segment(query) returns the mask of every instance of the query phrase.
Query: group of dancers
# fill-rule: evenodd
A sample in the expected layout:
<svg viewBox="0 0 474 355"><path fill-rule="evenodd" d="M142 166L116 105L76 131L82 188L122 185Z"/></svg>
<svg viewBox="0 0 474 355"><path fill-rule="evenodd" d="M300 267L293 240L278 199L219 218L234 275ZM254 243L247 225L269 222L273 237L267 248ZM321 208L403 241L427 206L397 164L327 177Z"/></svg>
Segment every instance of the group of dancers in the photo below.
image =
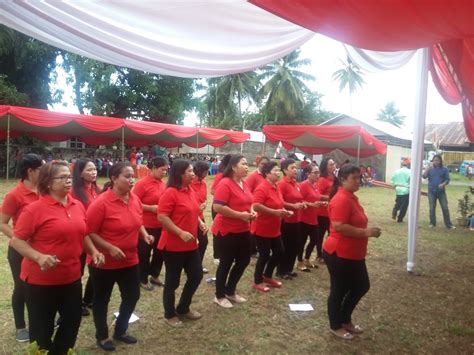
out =
<svg viewBox="0 0 474 355"><path fill-rule="evenodd" d="M254 248L258 251L252 287L257 291L265 293L298 276L294 268L305 273L325 262L331 277L331 291L327 302L331 333L347 341L362 332L362 328L353 324L351 318L352 311L369 286L365 260L368 237L379 237L380 229L367 227L367 218L354 193L359 187L360 168L350 164L343 165L335 177L335 162L329 158L324 158L320 165L310 164L305 167L306 180L298 185L296 161L286 158L280 164L265 157L260 160L257 170L247 177L248 165L246 158L238 154L224 156L211 188L213 202L208 204L206 179L209 164L197 161L194 165L185 160L174 160L168 172L168 160L156 156L147 163L151 173L135 184L134 171L129 164L120 162L113 165L109 172L109 180L102 189L96 184L97 170L92 160L80 159L75 163L72 174L67 163L62 161L45 162L36 154L26 154L20 161L21 182L5 197L2 207L1 229L9 239L8 258L15 284L12 301L17 340L35 342L51 354L64 354L75 345L82 315L87 315L92 307L98 347L106 351L115 351L115 341L133 345L138 339L127 333L128 322L140 297L140 289L151 290L158 285L163 287L164 322L173 327L182 327L182 319L199 320L203 315L191 307L193 296L207 270L202 265L210 233L213 237L214 258L219 260L216 272L216 288L214 302L222 308L231 308L248 300L236 292L240 279L248 265ZM108 306L115 283L119 288L121 299L118 316L111 338L107 321ZM211 229L206 222L204 211L211 204L213 219ZM89 274L83 298L81 280L87 263ZM186 280L177 303L176 292L184 269ZM164 281L159 280L163 263L166 271ZM28 309L28 329L25 320L25 301ZM323 248L323 238L329 228L330 232ZM316 247L316 260L309 258Z"/></svg>

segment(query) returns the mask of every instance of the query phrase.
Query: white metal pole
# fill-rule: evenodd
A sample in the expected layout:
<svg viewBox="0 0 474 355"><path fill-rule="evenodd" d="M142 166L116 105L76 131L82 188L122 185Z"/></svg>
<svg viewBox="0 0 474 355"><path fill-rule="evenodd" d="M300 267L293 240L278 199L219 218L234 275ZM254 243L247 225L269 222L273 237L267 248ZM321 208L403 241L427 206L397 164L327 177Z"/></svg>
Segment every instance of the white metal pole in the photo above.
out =
<svg viewBox="0 0 474 355"><path fill-rule="evenodd" d="M9 181L9 177L10 161L10 114L7 114L7 140L6 155L7 153L6 160L6 180Z"/></svg>
<svg viewBox="0 0 474 355"><path fill-rule="evenodd" d="M357 154L357 166L361 166L359 165L360 157L360 146L361 134L359 131L358 139Z"/></svg>
<svg viewBox="0 0 474 355"><path fill-rule="evenodd" d="M420 199L422 164L424 148L424 140L426 115L427 93L429 58L429 48L419 49L418 58L417 98L415 105L415 116L413 132L411 163L410 190L410 202L408 212L408 229L407 272L414 272L415 262L416 235L418 223Z"/></svg>

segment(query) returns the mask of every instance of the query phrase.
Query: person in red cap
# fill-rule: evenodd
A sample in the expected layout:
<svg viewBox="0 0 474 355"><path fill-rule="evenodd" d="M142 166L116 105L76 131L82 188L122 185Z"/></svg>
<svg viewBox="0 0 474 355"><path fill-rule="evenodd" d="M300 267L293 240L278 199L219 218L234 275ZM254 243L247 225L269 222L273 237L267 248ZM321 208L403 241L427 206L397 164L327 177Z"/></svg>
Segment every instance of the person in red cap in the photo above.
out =
<svg viewBox="0 0 474 355"><path fill-rule="evenodd" d="M409 165L410 167L410 160L406 158L402 160L402 167L395 172L391 179L391 183L395 188L396 194L396 198L394 207L392 211L392 219L397 221L398 223L402 223L407 211L409 200L410 172Z"/></svg>

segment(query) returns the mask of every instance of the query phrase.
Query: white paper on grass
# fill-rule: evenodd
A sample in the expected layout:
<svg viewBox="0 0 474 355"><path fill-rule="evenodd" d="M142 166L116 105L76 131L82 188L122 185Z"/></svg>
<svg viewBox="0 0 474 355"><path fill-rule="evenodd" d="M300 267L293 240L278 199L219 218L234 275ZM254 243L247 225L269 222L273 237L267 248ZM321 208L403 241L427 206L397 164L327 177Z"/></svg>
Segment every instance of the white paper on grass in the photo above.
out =
<svg viewBox="0 0 474 355"><path fill-rule="evenodd" d="M311 304L289 304L289 307L291 311L312 311L314 310Z"/></svg>
<svg viewBox="0 0 474 355"><path fill-rule="evenodd" d="M139 321L139 317L133 313L132 312L132 316L131 314L129 321L129 324L136 322L138 319ZM115 312L114 314L115 318L118 318L119 314L119 312Z"/></svg>

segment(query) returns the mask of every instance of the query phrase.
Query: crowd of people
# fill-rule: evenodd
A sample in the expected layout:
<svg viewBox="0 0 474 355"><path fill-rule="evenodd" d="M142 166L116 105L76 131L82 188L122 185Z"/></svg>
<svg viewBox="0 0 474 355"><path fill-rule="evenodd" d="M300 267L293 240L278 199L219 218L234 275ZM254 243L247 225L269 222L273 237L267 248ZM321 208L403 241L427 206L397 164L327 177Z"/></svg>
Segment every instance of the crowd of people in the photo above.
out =
<svg viewBox="0 0 474 355"><path fill-rule="evenodd" d="M365 260L369 238L381 236L381 229L371 225L355 193L361 185L361 168L346 161L338 170L333 159L325 157L319 165L308 162L303 167L303 182L297 182L299 173L295 160L288 158L279 163L262 156L256 170L248 176L248 162L242 154L226 155L219 163L218 172L210 189L213 201L208 203L206 177L210 172L208 160L193 162L174 158L172 164L164 157L156 156L147 161L150 174L135 184L135 172L130 163L118 162L109 168L109 181L102 187L97 184L98 172L94 160L77 159L71 172L68 162L54 160L46 162L36 154L25 154L19 162L21 181L3 200L0 228L9 239L8 258L14 281L12 303L17 341L35 341L51 354L64 354L75 345L82 316L88 315L92 309L97 346L106 351L115 351L116 342L134 344L138 340L128 333L128 322L140 297L140 291L163 287L164 322L172 327L182 327L182 319L199 320L203 315L192 307L193 297L207 269L203 263L208 243L208 234L212 234L214 259L218 259L216 274L214 304L229 309L248 301L238 292L240 279L250 263L252 253L258 252L252 287L258 292L266 293L315 268L326 265L330 276L330 292L327 304L330 332L348 341L364 331L351 319L353 311L370 286ZM444 205L444 187L449 181L439 156L435 156L432 167L423 172L430 182L430 221L434 225L431 209L437 198ZM392 217L403 222L407 203L407 162L394 179L397 197ZM119 288L121 300L118 316L111 337L107 320L108 305L115 283ZM177 302L176 293L184 270L186 281ZM87 264L89 276L83 293L81 279ZM212 228L206 220L204 210L212 209ZM451 228L449 215L443 210L446 227ZM165 279L159 279L164 265ZM28 313L28 328L25 316L25 303Z"/></svg>

